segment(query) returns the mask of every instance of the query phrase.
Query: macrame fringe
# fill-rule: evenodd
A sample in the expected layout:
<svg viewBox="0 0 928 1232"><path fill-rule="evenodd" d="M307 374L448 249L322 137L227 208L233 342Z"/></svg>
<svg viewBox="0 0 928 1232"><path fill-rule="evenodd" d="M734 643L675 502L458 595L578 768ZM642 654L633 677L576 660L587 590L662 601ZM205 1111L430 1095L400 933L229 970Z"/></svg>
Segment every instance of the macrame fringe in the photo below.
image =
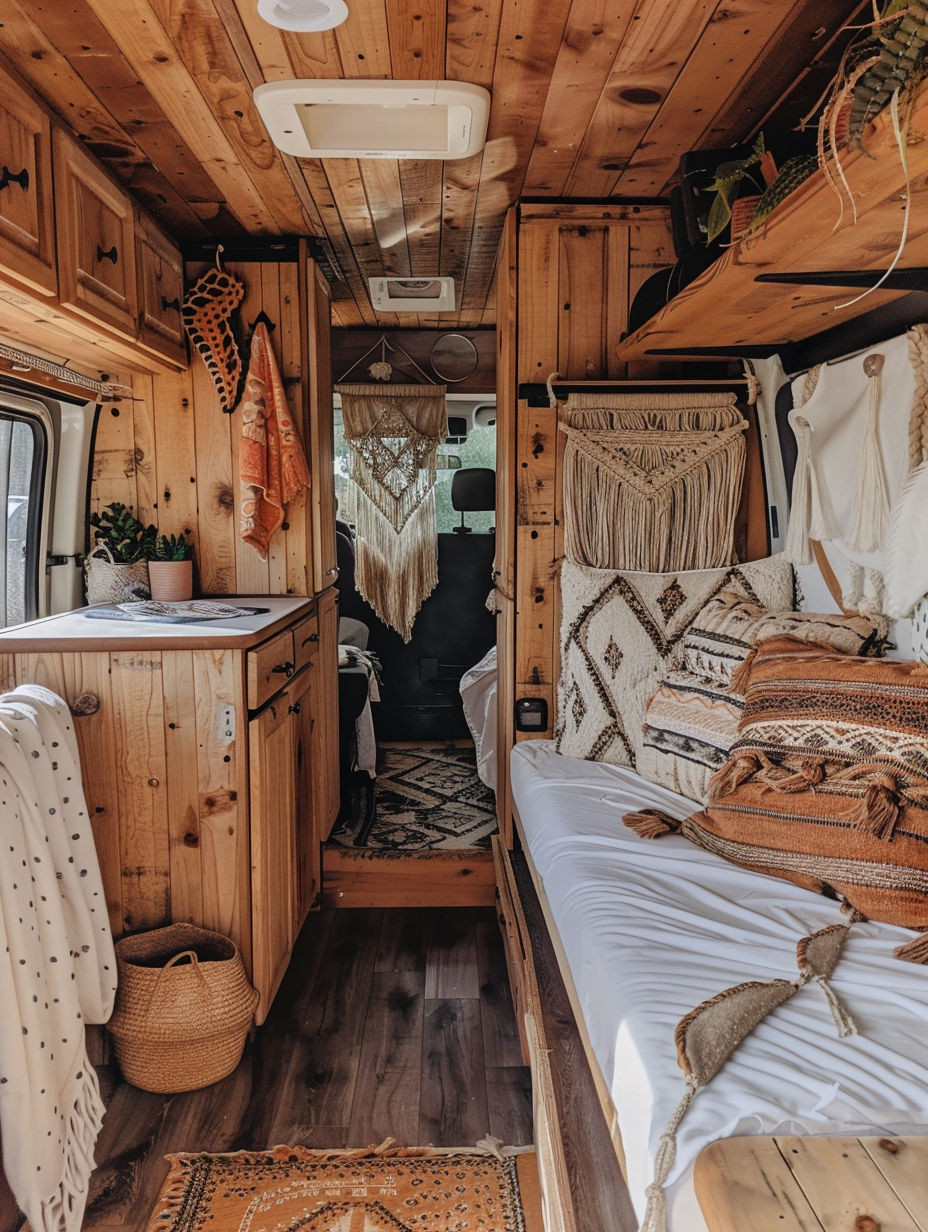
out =
<svg viewBox="0 0 928 1232"><path fill-rule="evenodd" d="M83 1063L79 1065L84 1077L68 1119L63 1172L57 1191L41 1203L41 1232L80 1232L89 1191L90 1177L95 1168L94 1148L102 1123L105 1109L96 1080L96 1075L84 1052Z"/></svg>
<svg viewBox="0 0 928 1232"><path fill-rule="evenodd" d="M879 615L883 613L884 603L884 588L883 577L879 570L863 566L853 560L847 560L848 583L841 597L841 603L845 611L857 611L863 615Z"/></svg>
<svg viewBox="0 0 928 1232"><path fill-rule="evenodd" d="M804 416L796 416L791 421L798 448L796 467L794 474L789 521L784 553L792 563L806 565L812 562L811 539L819 542L833 540L841 533L826 490L821 484L812 458L812 427Z"/></svg>
<svg viewBox="0 0 928 1232"><path fill-rule="evenodd" d="M697 1079L691 1074L686 1079L685 1093L673 1113L661 1137L655 1160L654 1180L647 1188L647 1207L638 1232L666 1232L666 1205L665 1184L674 1163L676 1155L676 1135L683 1118L700 1088Z"/></svg>
<svg viewBox="0 0 928 1232"><path fill-rule="evenodd" d="M889 503L878 431L884 357L877 353L866 356L863 367L869 378L869 395L867 421L862 448L848 542L850 549L857 552L874 552L882 549L889 521Z"/></svg>
<svg viewBox="0 0 928 1232"><path fill-rule="evenodd" d="M655 839L667 834L680 832L682 822L673 818L668 814L658 809L646 809L641 811L628 813L623 816L623 824L643 839Z"/></svg>
<svg viewBox="0 0 928 1232"><path fill-rule="evenodd" d="M410 640L415 618L423 603L438 583L438 566L434 491L430 490L406 522L399 534L372 501L359 501L356 513L357 541L365 546L357 553L355 582L358 592L388 626L396 630L407 644Z"/></svg>
<svg viewBox="0 0 928 1232"><path fill-rule="evenodd" d="M744 432L747 426L730 395L571 395L560 426L568 438L564 459L565 549L568 557L591 567L656 572L723 567L732 560L735 518L740 500L745 461Z"/></svg>

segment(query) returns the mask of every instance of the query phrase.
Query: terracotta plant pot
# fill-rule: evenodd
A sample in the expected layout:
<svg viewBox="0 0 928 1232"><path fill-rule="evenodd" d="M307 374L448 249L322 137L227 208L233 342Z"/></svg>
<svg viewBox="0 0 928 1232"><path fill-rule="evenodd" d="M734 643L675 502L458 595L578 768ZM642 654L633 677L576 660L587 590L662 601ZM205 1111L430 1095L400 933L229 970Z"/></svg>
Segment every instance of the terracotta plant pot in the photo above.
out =
<svg viewBox="0 0 928 1232"><path fill-rule="evenodd" d="M185 601L192 598L193 590L193 560L183 561L149 561L149 577L152 600L170 602Z"/></svg>
<svg viewBox="0 0 928 1232"><path fill-rule="evenodd" d="M731 238L733 242L743 237L747 230L759 199L759 195L739 197L733 204L731 220Z"/></svg>

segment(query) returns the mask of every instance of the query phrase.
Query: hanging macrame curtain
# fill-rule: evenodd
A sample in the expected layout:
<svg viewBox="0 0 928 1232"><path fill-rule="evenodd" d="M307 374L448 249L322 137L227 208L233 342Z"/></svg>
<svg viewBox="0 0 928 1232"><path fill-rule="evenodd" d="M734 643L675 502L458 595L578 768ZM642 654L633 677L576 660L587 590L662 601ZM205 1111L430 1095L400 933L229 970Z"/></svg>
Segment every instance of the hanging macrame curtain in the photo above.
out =
<svg viewBox="0 0 928 1232"><path fill-rule="evenodd" d="M569 558L596 568L662 572L725 567L732 561L735 520L741 495L745 461L744 431L748 426L737 407L734 393L658 393L650 394L574 394L569 397L560 426L567 436L564 464L565 549Z"/></svg>
<svg viewBox="0 0 928 1232"><path fill-rule="evenodd" d="M356 486L356 588L383 621L409 642L416 613L437 583L437 528L434 492L437 448L447 436L446 387L429 385L337 385L335 391L341 394L344 432L350 458L350 476Z"/></svg>

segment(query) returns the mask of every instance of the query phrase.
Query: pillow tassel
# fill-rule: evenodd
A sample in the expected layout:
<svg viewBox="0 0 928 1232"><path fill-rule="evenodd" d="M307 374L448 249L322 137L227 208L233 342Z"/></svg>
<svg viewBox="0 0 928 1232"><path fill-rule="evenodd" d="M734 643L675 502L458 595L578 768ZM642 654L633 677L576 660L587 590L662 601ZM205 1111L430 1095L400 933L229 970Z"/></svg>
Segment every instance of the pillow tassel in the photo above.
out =
<svg viewBox="0 0 928 1232"><path fill-rule="evenodd" d="M923 932L913 940L895 949L894 956L899 959L919 964L928 964L928 932Z"/></svg>
<svg viewBox="0 0 928 1232"><path fill-rule="evenodd" d="M756 647L750 650L743 661L732 671L729 692L743 696L750 681L751 668L757 652Z"/></svg>
<svg viewBox="0 0 928 1232"><path fill-rule="evenodd" d="M643 839L656 839L670 833L679 832L682 822L657 809L647 809L637 812L626 813L623 817L623 824Z"/></svg>
<svg viewBox="0 0 928 1232"><path fill-rule="evenodd" d="M709 785L710 799L718 799L731 793L755 776L763 767L761 760L754 754L736 754L711 778Z"/></svg>
<svg viewBox="0 0 928 1232"><path fill-rule="evenodd" d="M769 762L757 776L758 780L768 787L778 792L790 794L807 790L813 788L822 782L826 776L826 758L802 758L790 774L788 767Z"/></svg>
<svg viewBox="0 0 928 1232"><path fill-rule="evenodd" d="M899 813L898 785L895 778L889 774L883 774L869 784L858 815L858 828L861 832L886 841L891 841Z"/></svg>

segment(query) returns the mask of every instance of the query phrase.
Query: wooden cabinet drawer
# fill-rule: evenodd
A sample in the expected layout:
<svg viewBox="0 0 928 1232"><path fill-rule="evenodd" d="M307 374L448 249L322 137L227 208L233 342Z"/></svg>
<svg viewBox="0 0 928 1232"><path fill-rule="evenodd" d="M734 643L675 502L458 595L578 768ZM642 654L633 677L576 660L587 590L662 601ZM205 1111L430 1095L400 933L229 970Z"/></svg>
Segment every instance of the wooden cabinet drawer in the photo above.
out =
<svg viewBox="0 0 928 1232"><path fill-rule="evenodd" d="M278 635L247 653L247 685L248 707L253 710L261 706L283 687L296 671L292 629L286 629Z"/></svg>
<svg viewBox="0 0 928 1232"><path fill-rule="evenodd" d="M295 625L293 631L295 669L298 671L310 661L318 651L319 643L319 632L318 619L315 613Z"/></svg>
<svg viewBox="0 0 928 1232"><path fill-rule="evenodd" d="M0 70L0 270L46 295L54 295L57 291L52 184L51 132L49 119L11 78Z"/></svg>
<svg viewBox="0 0 928 1232"><path fill-rule="evenodd" d="M139 342L159 354L176 361L187 363L181 314L183 294L183 267L179 248L140 210L136 217L136 233L139 316Z"/></svg>
<svg viewBox="0 0 928 1232"><path fill-rule="evenodd" d="M101 170L92 158L65 132L55 129L53 144L57 213L57 246L59 273L59 295L61 303L114 328L133 340L137 332L137 300L134 210L131 201Z"/></svg>

